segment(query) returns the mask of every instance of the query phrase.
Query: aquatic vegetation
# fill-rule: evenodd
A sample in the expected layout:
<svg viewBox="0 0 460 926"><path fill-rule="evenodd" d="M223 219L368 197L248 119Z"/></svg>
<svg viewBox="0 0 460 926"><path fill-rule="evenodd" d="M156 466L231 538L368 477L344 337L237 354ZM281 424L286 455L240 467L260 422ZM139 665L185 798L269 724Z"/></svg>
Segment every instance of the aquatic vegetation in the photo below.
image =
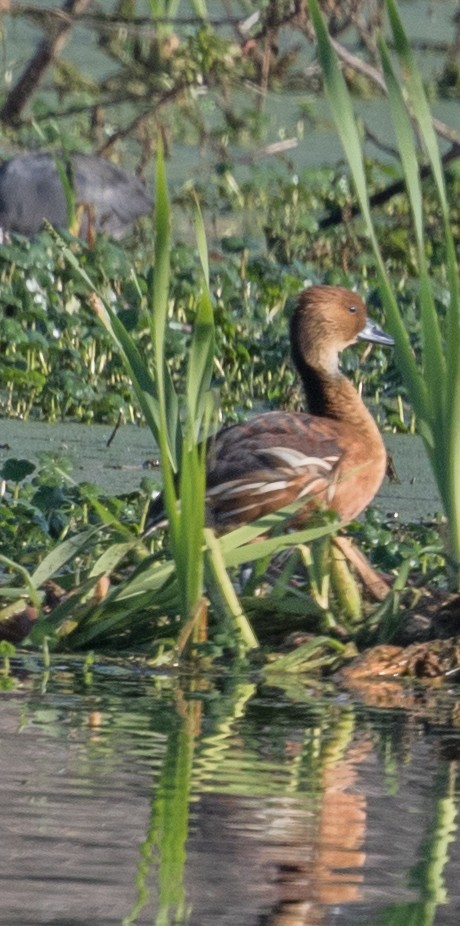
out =
<svg viewBox="0 0 460 926"><path fill-rule="evenodd" d="M217 539L203 527L203 459L197 440L212 424L237 420L255 406L296 409L301 401L289 361L286 318L293 298L307 281L356 286L378 318L383 309L402 339L397 363L378 348L358 361L351 351L342 358L346 374L363 386L381 425L402 431L421 426L446 505L455 504L456 480L453 466L442 471L445 441L455 450L456 348L443 349L457 326L448 288L457 271L449 227L457 228L460 181L453 171L444 179L427 126L426 107L396 17L392 14L396 48L407 65L413 102L435 169L420 193L408 122L385 46L380 49L393 114L407 158L405 164L411 207L404 191L366 214L366 201L374 203L382 184L400 180L397 166L361 159L361 139L352 121L343 124L352 150L360 153L352 164L365 222L354 219L356 204L350 175L343 165L296 172L288 162L256 164L242 177L227 155L228 139L257 141L264 116L234 120L233 99L212 136L221 159L204 183L199 177L167 195L165 177L159 175L154 260L151 251L151 228L147 219L124 250L99 235L90 245L65 233L60 241L47 230L31 242L17 237L0 247L0 404L4 416L115 422L119 417L148 423L163 460L170 531L144 543L141 534L148 502L147 489L136 497L110 498L93 486L74 485L62 461L26 472L31 462L7 459L2 472L5 503L0 510L3 582L0 617L7 620L31 604L40 618L34 622L33 641L67 648L141 646L170 663L185 653L215 659L231 648L280 644L289 629L326 634L343 632L356 640L362 628L391 636L409 570L440 587L445 586L446 556L436 527L402 528L370 514L363 524L350 526L376 566L396 576L394 591L385 604L374 607L328 536L337 529L331 521L287 538L282 534L284 514ZM158 65L180 82L180 68L192 68L184 79L193 87L207 59L216 82L229 79L227 51L205 28L182 47L175 61L160 56ZM172 210L181 215L180 226L198 224L197 242L174 240L168 228ZM197 111L180 107L175 140L198 128ZM318 660L333 666L338 654L321 645ZM257 71L256 61L238 60L239 76ZM213 630L206 640L206 593L212 603L207 616ZM204 226L212 230L212 254L207 254ZM350 105L345 101L340 118L349 120ZM231 215L229 231L218 223ZM305 665L316 649L305 648ZM211 137L203 119L203 139ZM251 577L241 567L252 562ZM411 233L411 211L418 234Z"/></svg>
<svg viewBox="0 0 460 926"><path fill-rule="evenodd" d="M318 49L328 97L347 158L376 262L376 270L389 325L396 340L396 356L441 495L449 526L449 546L454 586L460 589L460 393L460 298L457 261L442 162L423 85L393 0L387 0L387 8L406 93L410 103L410 114L401 87L401 75L397 73L385 41L380 40L379 49L393 123L412 215L419 280L419 321L421 336L421 360L417 363L397 301L395 290L386 268L369 204L369 196L359 134L349 93L341 73L316 0L309 1L318 40ZM440 314L436 302L436 286L432 279L426 251L426 230L417 144L412 125L413 118L416 123L436 188L445 242L445 266L442 282L444 312Z"/></svg>
<svg viewBox="0 0 460 926"><path fill-rule="evenodd" d="M165 351L169 299L170 213L162 155L158 157L155 268L148 321L152 353L143 355L120 319L96 288L71 250L62 243L64 257L73 265L88 289L90 303L123 359L136 396L162 457L163 498L168 522L168 549L154 549L153 556L139 534L134 534L102 500L88 493L85 500L100 522L93 527L64 535L31 573L17 567L24 581L24 589L10 592L14 604L0 616L14 617L24 597L30 597L38 610L43 605L33 631L33 639L37 641L49 636L74 647L115 641L151 643L165 638L174 641L173 651L190 653L205 637L207 603L204 597L205 579L207 593L217 604L233 645L246 650L259 644L226 571L255 562L265 570L276 553L301 548L318 538L337 531L335 520L318 518L318 523L286 535L282 527L293 506L233 531L218 540L204 525L205 463L206 437L212 422L215 404L211 387L214 365L214 320L210 295L206 242L200 215L197 211L197 241L203 272L201 295L189 347L184 392L176 392ZM334 624L329 597L324 591L329 567L319 566L311 583L316 598L318 623ZM49 583L78 558L80 577L65 592L53 589L54 601L50 604ZM81 558L88 560L89 549L93 550L90 564L84 569ZM101 542L109 526L114 536ZM9 463L9 478L14 480L13 465Z"/></svg>

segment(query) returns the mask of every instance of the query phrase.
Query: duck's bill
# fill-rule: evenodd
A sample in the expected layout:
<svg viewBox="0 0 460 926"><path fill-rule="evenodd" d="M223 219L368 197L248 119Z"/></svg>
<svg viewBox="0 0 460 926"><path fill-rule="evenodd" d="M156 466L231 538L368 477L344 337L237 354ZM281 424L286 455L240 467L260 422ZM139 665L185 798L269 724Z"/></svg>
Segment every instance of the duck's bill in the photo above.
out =
<svg viewBox="0 0 460 926"><path fill-rule="evenodd" d="M389 335L376 323L368 319L365 326L358 335L358 340L362 340L377 343L388 346L394 346L394 338Z"/></svg>

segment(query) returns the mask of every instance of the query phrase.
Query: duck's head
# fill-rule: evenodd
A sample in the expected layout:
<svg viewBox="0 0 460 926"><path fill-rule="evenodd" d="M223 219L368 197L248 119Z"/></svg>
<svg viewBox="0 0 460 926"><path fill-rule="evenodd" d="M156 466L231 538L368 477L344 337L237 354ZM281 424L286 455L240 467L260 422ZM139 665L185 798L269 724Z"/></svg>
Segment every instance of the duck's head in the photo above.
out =
<svg viewBox="0 0 460 926"><path fill-rule="evenodd" d="M359 340L364 340L390 346L394 343L393 339L367 317L366 307L359 295L343 287L320 285L304 290L300 295L291 322L291 346L294 362L298 365L304 363L331 374L338 373L338 356L343 349Z"/></svg>

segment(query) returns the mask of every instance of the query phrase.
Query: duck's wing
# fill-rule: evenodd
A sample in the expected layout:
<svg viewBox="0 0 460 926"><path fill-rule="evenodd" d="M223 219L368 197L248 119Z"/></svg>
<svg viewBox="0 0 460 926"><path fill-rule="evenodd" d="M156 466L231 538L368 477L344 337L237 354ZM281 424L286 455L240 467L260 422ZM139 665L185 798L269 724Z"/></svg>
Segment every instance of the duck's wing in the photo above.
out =
<svg viewBox="0 0 460 926"><path fill-rule="evenodd" d="M330 507L333 501L339 464L343 452L338 439L334 433L334 423L301 413L272 412L260 415L249 421L223 430L210 443L208 454L207 489L207 522L221 533L268 514L299 500L305 500L304 513L319 505Z"/></svg>

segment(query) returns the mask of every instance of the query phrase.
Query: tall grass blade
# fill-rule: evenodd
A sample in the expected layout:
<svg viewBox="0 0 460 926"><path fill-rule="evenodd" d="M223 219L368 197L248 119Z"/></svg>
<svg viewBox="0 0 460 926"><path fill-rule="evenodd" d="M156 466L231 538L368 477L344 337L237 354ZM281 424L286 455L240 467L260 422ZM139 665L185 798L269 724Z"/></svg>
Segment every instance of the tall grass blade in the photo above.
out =
<svg viewBox="0 0 460 926"><path fill-rule="evenodd" d="M214 323L212 302L209 287L209 267L205 231L201 211L197 202L196 208L195 223L197 242L204 278L202 291L194 323L194 330L188 363L187 378L187 402L191 420L195 422L194 433L195 440L199 440L199 433L203 416L209 414L212 408L212 401L209 391L212 377L215 347ZM206 403L209 403L206 410Z"/></svg>
<svg viewBox="0 0 460 926"><path fill-rule="evenodd" d="M163 151L160 143L157 155L156 178L155 253L154 278L152 297L151 327L154 367L154 376L158 398L160 426L158 434L158 443L162 462L164 503L171 530L171 540L173 551L177 550L179 523L174 477L180 462L180 426L177 415L178 404L177 397L166 362L165 353L165 334L168 316L171 238L170 224L171 220Z"/></svg>
<svg viewBox="0 0 460 926"><path fill-rule="evenodd" d="M313 527L298 531L294 531L288 534L282 534L229 550L223 550L225 564L229 568L271 557L285 550L300 544L307 544L320 538L337 532L338 523L330 523L317 527Z"/></svg>
<svg viewBox="0 0 460 926"><path fill-rule="evenodd" d="M185 620L190 618L203 590L204 558L204 542L203 538L206 476L205 461L200 449L196 443L189 443L186 435L182 457L179 488L180 510L178 521L179 531L176 543L175 557L179 587L182 603L182 613ZM191 421L188 427L190 433L194 425Z"/></svg>
<svg viewBox="0 0 460 926"><path fill-rule="evenodd" d="M73 233L77 234L77 224L76 203L75 186L71 161L69 158L64 159L55 154L54 159L56 168L65 198L67 219L67 227Z"/></svg>
<svg viewBox="0 0 460 926"><path fill-rule="evenodd" d="M165 337L168 320L171 235L170 228L170 209L163 154L160 146L157 158L155 240L155 260L151 312L149 317L153 354L153 377L132 338L114 311L103 300L68 248L64 248L65 254L87 284L93 295L93 307L122 353L142 410L160 450L163 474L163 497L170 530L170 541L177 574L181 615L185 621L192 613L202 593L204 544L203 539L205 492L205 441L211 418L210 388L214 355L214 325L211 299L207 283L208 275L204 231L200 215L198 220L200 252L205 278L191 342L187 378L184 425L179 418L179 401L166 360Z"/></svg>
<svg viewBox="0 0 460 926"><path fill-rule="evenodd" d="M176 551L179 587L183 596L183 614L191 616L203 591L204 577L204 543L203 534L205 518L206 468L206 443L211 423L214 405L210 388L213 369L215 344L213 307L209 287L209 278L206 242L201 214L197 204L197 239L203 270L202 289L195 318L187 365L186 392L186 418L182 446L180 480L180 537Z"/></svg>
<svg viewBox="0 0 460 926"><path fill-rule="evenodd" d="M87 548L89 541L100 531L100 527L94 527L62 542L47 554L31 575L30 579L35 589L40 588L43 584L61 571L64 566Z"/></svg>
<svg viewBox="0 0 460 926"><path fill-rule="evenodd" d="M441 386L445 381L445 361L442 344L440 327L430 283L425 250L425 242L422 193L414 134L402 93L400 83L395 73L385 42L380 39L379 48L392 117L412 213L417 245L420 280L420 296L424 367L424 376L428 386L428 400L430 404L430 415L435 426L441 427L445 405L445 391ZM442 435L435 435L435 445L442 442Z"/></svg>
<svg viewBox="0 0 460 926"><path fill-rule="evenodd" d="M430 108L424 90L420 73L417 67L394 0L385 0L396 50L404 69L404 77L407 88L412 109L422 136L426 151L430 161L440 197L442 209L448 211L444 174Z"/></svg>
<svg viewBox="0 0 460 926"><path fill-rule="evenodd" d="M10 571L19 575L24 583L28 595L33 605L38 609L41 603L41 596L33 579L25 567L9 558L4 555L0 555L0 563ZM18 591L18 598L20 597L20 593Z"/></svg>
<svg viewBox="0 0 460 926"><path fill-rule="evenodd" d="M397 359L404 379L413 399L415 411L419 418L426 419L427 403L428 399L426 387L416 365L406 329L398 308L386 271L371 217L361 140L352 107L351 99L331 44L317 0L309 0L310 11L317 39L318 56L324 79L325 90L344 151L348 160L359 202L376 259L380 282L390 329L395 338Z"/></svg>
<svg viewBox="0 0 460 926"><path fill-rule="evenodd" d="M79 275L86 285L90 293L90 302L99 319L113 339L124 358L142 411L158 445L161 425L160 413L156 385L150 374L146 363L141 356L134 341L117 315L105 301L84 269L79 263L75 255L49 225L47 227L59 243L65 258ZM174 466L175 457L170 459Z"/></svg>
<svg viewBox="0 0 460 926"><path fill-rule="evenodd" d="M207 549L207 556L206 560L208 580L208 585L217 592L223 611L234 625L244 650L256 648L260 645L249 621L244 613L234 588L227 573L220 543L211 529L205 529L204 533Z"/></svg>
<svg viewBox="0 0 460 926"><path fill-rule="evenodd" d="M165 426L165 416L161 414L160 400L156 381L152 378L146 362L142 357L132 337L114 311L98 297L98 305L95 306L98 316L118 346L124 358L138 400L147 423L153 434L156 444L160 447L160 436L164 428L168 429L168 418ZM177 398L174 394L170 399L172 407L169 418L175 425L170 425L164 438L164 452L173 470L178 466L177 457L177 440L168 440L167 434L178 426L178 405Z"/></svg>
<svg viewBox="0 0 460 926"><path fill-rule="evenodd" d="M421 79L402 25L395 0L386 0L395 47L401 64L404 81L404 93L384 41L380 41L379 48L392 116L413 218L417 246L420 280L420 314L422 337L422 369L418 368L383 262L371 216L361 146L350 97L331 44L317 0L308 0L318 43L318 53L323 73L326 91L340 138L347 156L361 208L377 262L381 288L390 328L396 339L396 358L418 420L418 426L426 446L448 519L451 551L456 564L456 584L460 587L460 407L460 289L458 267L450 222L444 173L430 110ZM430 164L439 199L445 234L447 275L449 298L446 326L436 310L432 283L426 256L426 240L423 213L423 198L419 172L416 143L410 119L415 119L417 130Z"/></svg>
<svg viewBox="0 0 460 926"><path fill-rule="evenodd" d="M402 65L411 109L417 122L418 130L428 157L437 190L442 215L446 248L449 297L446 329L444 333L443 348L446 360L446 369L444 379L432 380L430 384L434 391L441 394L444 406L436 438L433 466L448 517L452 553L460 573L460 461L460 290L459 271L451 224L443 167L430 109L420 74L417 67L394 0L387 0L387 8L396 50ZM431 346L427 344L426 355L431 355Z"/></svg>

